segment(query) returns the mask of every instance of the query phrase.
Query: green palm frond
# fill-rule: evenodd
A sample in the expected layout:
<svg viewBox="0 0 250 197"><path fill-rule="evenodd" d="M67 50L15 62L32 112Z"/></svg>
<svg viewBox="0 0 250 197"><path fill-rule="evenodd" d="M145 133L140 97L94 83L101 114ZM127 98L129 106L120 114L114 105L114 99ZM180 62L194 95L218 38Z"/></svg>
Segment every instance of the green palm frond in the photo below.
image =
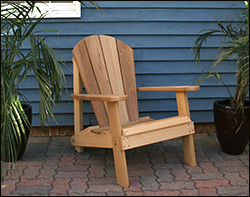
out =
<svg viewBox="0 0 250 197"><path fill-rule="evenodd" d="M52 109L61 99L66 87L66 82L63 69L66 65L63 59L46 41L46 36L39 36L40 33L59 32L56 30L51 30L35 31L35 29L46 16L48 12L42 13L40 9L35 4L42 1L19 1L1 1L1 160L6 162L6 158L13 158L13 162L9 162L9 167L11 174L15 169L15 160L18 147L20 143L20 135L24 130L24 124L28 124L28 120L24 112L19 98L24 96L18 90L18 85L26 78L29 73L33 73L40 92L40 106L39 111L40 123L43 128L49 123L49 117L56 121L56 119ZM95 1L79 2L87 8L95 8L101 11L101 9ZM37 17L31 17L31 14L35 9L41 14ZM22 46L25 41L29 43L29 49L22 50ZM1 180L4 176L5 171L1 161Z"/></svg>
<svg viewBox="0 0 250 197"><path fill-rule="evenodd" d="M1 3L2 8L1 11L1 160L6 162L7 158L12 158L13 162L9 162L10 170L15 168L13 164L15 163L17 156L17 151L20 145L21 138L20 137L21 133L24 133L24 124L28 124L28 120L25 114L19 99L18 85L25 79L30 72L34 73L36 81L39 85L40 95L40 108L39 113L41 124L43 127L48 124L48 115L55 119L55 118L52 108L56 103L60 101L64 91L66 82L62 68L65 64L62 57L52 48L46 43L45 39L38 36L38 32L34 31L36 27L46 15L46 13L41 13L40 17L36 18L30 17L30 13L37 8L34 1L26 1L26 5L19 2L13 2ZM22 45L25 41L29 41L30 49L24 53L22 50ZM1 179L4 175L4 169L1 161ZM10 5L13 7L8 7Z"/></svg>
<svg viewBox="0 0 250 197"><path fill-rule="evenodd" d="M244 123L245 119L244 104L246 100L247 95L249 92L249 26L248 22L249 14L248 2L246 5L247 9L242 10L242 12L236 17L240 20L235 24L231 23L225 26L217 19L218 29L207 29L202 31L208 31L201 35L196 39L192 48L195 59L197 61L200 63L200 54L202 48L206 42L207 38L215 34L219 33L232 40L223 43L219 50L220 51L216 57L216 61L213 63L212 67L214 68L220 65L220 63L226 60L230 57L233 57L237 64L237 69L236 76L237 74L236 84L236 88L233 97L226 85L220 77L218 72L214 71L204 72L196 78L194 83L200 84L206 79L213 76L221 80L227 89L231 98L232 105L236 107L235 119L238 119L242 125Z"/></svg>

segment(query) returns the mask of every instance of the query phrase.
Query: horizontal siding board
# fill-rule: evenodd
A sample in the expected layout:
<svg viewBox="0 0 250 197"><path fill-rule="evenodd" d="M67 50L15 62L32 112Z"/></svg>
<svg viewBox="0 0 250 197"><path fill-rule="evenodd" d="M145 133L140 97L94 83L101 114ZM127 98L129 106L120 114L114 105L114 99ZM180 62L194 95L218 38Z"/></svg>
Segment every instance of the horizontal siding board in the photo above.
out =
<svg viewBox="0 0 250 197"><path fill-rule="evenodd" d="M55 30L59 30L61 35L75 35L90 34L88 35L97 34L104 34L111 35L114 31L118 35L178 35L198 35L201 30L206 29L213 29L217 28L217 21L209 22L162 22L156 21L158 22L122 22L122 29L121 26L121 22L100 22L84 23L70 22L66 24L58 23L41 23L35 30L39 31L48 29ZM58 32L50 32L45 35L58 35ZM228 22L223 24L229 24ZM67 26L67 28L64 27Z"/></svg>
<svg viewBox="0 0 250 197"><path fill-rule="evenodd" d="M136 75L136 83L138 87L149 86L167 86L182 85L180 84L187 85L192 85L194 80L194 77L196 77L196 74L190 74L186 73L186 74L139 74ZM20 89L27 89L38 88L38 84L36 83L35 78L34 76L28 76L30 77L26 77L26 79L21 82L19 86ZM234 85L235 83L236 78L235 73L228 73L226 74L221 74L221 76L226 84L229 85ZM203 85L208 85L212 86L217 85L221 85L221 83L218 79L214 78L209 78L205 80L204 79ZM72 76L66 76L66 80L67 84L66 83L67 88L73 88Z"/></svg>
<svg viewBox="0 0 250 197"><path fill-rule="evenodd" d="M158 112L173 111L177 111L177 104L175 99L159 99L155 100L140 100L139 103L138 102L140 112L148 111L151 112ZM192 110L200 111L203 110L210 110L213 105L213 102L218 99L216 98L213 98L209 99L189 99L189 105Z"/></svg>
<svg viewBox="0 0 250 197"><path fill-rule="evenodd" d="M192 120L197 120L194 122L198 123L209 122L213 122L213 117L212 110L208 110L210 111L191 111L191 116ZM49 121L49 125L52 126L58 126L56 125L65 126L72 126L73 118L74 117L70 114L56 114L55 116L58 124L54 121L53 120ZM165 118L172 117L177 115L177 112L142 112L139 114L141 118L142 117L149 116L155 119L160 119ZM85 113L83 117L83 124L86 125L96 125L97 123L96 118L95 120L94 114L87 114ZM32 124L34 126L39 126L40 124L39 120L39 116L35 114L33 117Z"/></svg>
<svg viewBox="0 0 250 197"><path fill-rule="evenodd" d="M190 50L190 48L164 48L148 49L142 48L140 49L134 49L134 57L135 61L192 61L194 60L194 56ZM201 51L201 57L203 61L207 61L216 60L216 57L217 53L216 49L206 48ZM57 51L64 59L64 61L68 61L66 62L72 61L72 55L71 50L58 49ZM234 60L232 56L231 56L227 58L230 60ZM23 50L23 53L26 54L28 50Z"/></svg>
<svg viewBox="0 0 250 197"><path fill-rule="evenodd" d="M194 111L192 110L190 111L191 119L196 121L194 122L196 123L211 122L215 121L213 119L213 112L212 110L204 111L206 110L198 111ZM140 117L149 116L152 118L157 119L161 119L176 116L178 115L177 111L175 112L142 112L139 115Z"/></svg>
<svg viewBox="0 0 250 197"><path fill-rule="evenodd" d="M216 1L216 3L213 1L95 1L103 8L136 8L160 8L164 9L171 8L178 8L176 9L183 8L187 9L194 8L200 8L198 9L207 8L219 9L222 8L233 8L231 4L237 5L241 7L243 7L242 2L232 1Z"/></svg>
<svg viewBox="0 0 250 197"><path fill-rule="evenodd" d="M164 9L160 8L151 9L153 8L143 9L122 9L118 8L116 9L103 9L103 15L97 11L94 11L90 16L85 9L82 13L82 17L85 22L98 22L103 21L107 22L116 21L136 21L140 22L141 21L145 22L152 21L188 21L186 22L193 21L212 21L215 19L215 15L220 21L232 21L234 18L234 14L240 13L237 9L233 14L231 10L225 9L220 9L220 13L216 10L210 9L193 9L177 8L179 9L173 8L168 8Z"/></svg>
<svg viewBox="0 0 250 197"><path fill-rule="evenodd" d="M206 8L202 9L192 8L186 9L188 8L170 8L172 7L164 8L160 7L158 8L129 8L131 9L123 8L102 8L102 13L98 12L97 10L93 10L91 15L86 8L82 8L81 18L75 18L71 19L66 17L63 21L59 19L47 19L41 22L44 23L59 23L78 22L82 22L84 19L84 23L101 22L148 22L159 21L172 22L170 21L177 22L175 21L182 22L197 21L201 22L214 21L215 15L220 21L225 22L234 20L234 14L239 13L241 9L235 10L232 13L232 10L227 8L220 8L220 10Z"/></svg>
<svg viewBox="0 0 250 197"><path fill-rule="evenodd" d="M136 60L151 61L164 61L166 60L171 61L175 60L178 61L182 60L189 61L194 60L194 57L192 53L189 48L187 50L186 48L180 49L173 48L171 49L138 49L134 50L134 56ZM200 55L203 60L215 60L218 53L216 50L212 49L202 49ZM231 56L228 57L229 60L233 60L233 57Z"/></svg>
<svg viewBox="0 0 250 197"><path fill-rule="evenodd" d="M202 61L198 64L197 62L193 61L177 61L179 60L173 61L156 61L152 60L154 61L135 61L135 70L136 74L176 74L176 73L180 74L187 73L198 74L203 70L210 70L212 65L213 65L214 61ZM236 66L235 61L232 60L228 62L222 62L219 67L216 68L217 71L221 73L235 73L236 69ZM65 76L69 76L72 77L72 69L73 63L71 62L67 62L66 64L66 68L63 68L63 73L64 71ZM30 72L27 76L34 76L34 72Z"/></svg>
<svg viewBox="0 0 250 197"><path fill-rule="evenodd" d="M38 88L39 86L39 85L36 80L35 76L31 76L33 75L26 77L25 80L24 80L19 84L19 88L21 89L25 89ZM72 76L68 75L65 76L67 87L73 87L73 83L72 78L73 80Z"/></svg>
<svg viewBox="0 0 250 197"><path fill-rule="evenodd" d="M55 115L57 122L57 124L54 120L50 119L49 124L51 126L56 126L58 125L63 126L67 126L71 125L72 127L72 122L74 118L71 113L63 113L59 114L55 114ZM213 122L213 119L212 110L207 111L203 110L201 111L197 111L191 110L191 116L192 120L196 120L195 122L199 123L202 122ZM170 111L168 112L140 112L139 115L141 117L150 116L151 118L158 119L166 118L176 116L178 113L175 111ZM96 125L97 123L96 119L93 113L89 114L88 113L84 113L83 120L83 124L86 125ZM39 116L38 114L33 114L32 126L38 126L40 125Z"/></svg>
<svg viewBox="0 0 250 197"><path fill-rule="evenodd" d="M154 75L137 75L136 80L137 86L143 87L146 86L171 86L192 85L195 75L191 74L186 74L178 75L180 74L170 75L164 75L156 74ZM234 85L235 83L236 78L235 73L233 74L221 74L221 76L226 84L229 85ZM216 78L212 77L211 78L207 78L202 84L203 85L211 85L209 86L221 85L221 81Z"/></svg>
<svg viewBox="0 0 250 197"><path fill-rule="evenodd" d="M129 36L131 35L124 36L114 35L110 35L124 42L134 49L143 48L149 49L154 48L191 48L193 45L197 37L197 35L188 35L190 36L184 35L161 35L157 36L143 35L137 35ZM62 35L58 36L54 35L55 36L50 36L46 38L46 43L47 41L50 45L50 46L56 49L63 49L72 50L77 43L79 41L85 37L86 36L78 35L72 36ZM224 41L229 40L224 38L224 36L219 36L219 35L207 39L207 42L204 47L209 48L209 47L216 48L221 46L221 42ZM29 49L30 47L27 39L23 44L22 47L24 49Z"/></svg>
<svg viewBox="0 0 250 197"><path fill-rule="evenodd" d="M218 98L227 97L229 96L227 91L225 87L221 86L206 86L202 85L200 90L196 92L188 92L188 95L190 99L197 98L201 99L208 98ZM151 100L164 99L175 99L175 93L173 92L164 92L160 91L160 92L139 91L138 91L137 93L139 101L140 100L148 100L153 99ZM20 92L21 94L25 95L30 102L36 102L38 103L40 99L39 91L36 89L21 89ZM73 100L70 96L73 92L73 88L68 88L68 91L63 94L62 98L62 102L66 102L68 101L72 102ZM235 86L228 86L229 90L233 92L235 88ZM84 93L86 93L85 90ZM88 101L83 101L86 102Z"/></svg>
<svg viewBox="0 0 250 197"><path fill-rule="evenodd" d="M184 61L180 62L176 61L172 61L154 62L156 61L147 62L143 61L145 62L135 62L135 70L137 74L177 74L175 73L182 74L187 74L192 73L199 74L202 70L206 69L207 70L211 69L212 64L213 65L214 61L203 61L199 64L198 64L193 61ZM218 72L229 73L235 73L236 70L234 61L229 62L233 65L229 65L228 62L224 62L216 69Z"/></svg>
<svg viewBox="0 0 250 197"><path fill-rule="evenodd" d="M62 98L62 102L53 110L59 125L73 125L74 116L73 113L73 99L69 96L73 92L72 61L72 49L79 41L87 36L95 34L106 34L114 37L126 43L134 49L136 78L137 86L192 85L194 78L204 69L210 69L218 53L217 49L225 39L221 34L209 38L202 50L201 61L199 65L194 61L194 55L191 50L194 42L203 29L217 29L217 24L216 17L225 24L229 24L234 19L233 15L239 11L237 6L242 9L245 7L243 1L132 1L97 1L104 11L102 15L96 9L90 12L82 5L82 17L73 19L68 18L60 19L45 19L35 30L59 30L61 33L38 33L42 36L48 36L46 40L66 61L67 68L63 68L67 82L67 89ZM217 99L229 98L226 88L222 86L219 80L211 78L204 81L201 86L201 90L196 92L188 92L192 120L196 122L213 122L213 101ZM156 119L171 117L177 115L177 110L175 96L175 92L138 92L139 107L140 117L149 116ZM38 115L40 98L38 88L35 82L33 73L29 73L24 82L19 86L20 90L28 99L33 107L33 112L34 116L32 125L39 126L39 120ZM235 64L231 56L229 62L223 62L217 69L221 74L229 89L233 92L235 88ZM83 124L88 125L97 124L90 102L83 100ZM27 41L22 45L24 53L29 49L29 45ZM50 125L56 125L55 121L50 120ZM83 86L83 92L86 92Z"/></svg>
<svg viewBox="0 0 250 197"><path fill-rule="evenodd" d="M177 109L176 98L166 99L165 98L159 99L158 98L154 100L152 99L146 99L140 100L138 101L139 111L142 112L162 112L177 111ZM191 99L193 98L189 98L189 102L190 108L195 111L208 110L210 110L213 105L213 102L219 98L207 98L201 99L197 98ZM55 114L71 114L73 109L73 102L71 101L65 101L60 103L59 104L58 102L57 107L53 107L53 110ZM91 105L90 102L84 101L83 104L83 112L89 114L93 114L93 110ZM34 103L32 102L29 103L32 104L32 113L38 115L39 113L39 103L37 102Z"/></svg>

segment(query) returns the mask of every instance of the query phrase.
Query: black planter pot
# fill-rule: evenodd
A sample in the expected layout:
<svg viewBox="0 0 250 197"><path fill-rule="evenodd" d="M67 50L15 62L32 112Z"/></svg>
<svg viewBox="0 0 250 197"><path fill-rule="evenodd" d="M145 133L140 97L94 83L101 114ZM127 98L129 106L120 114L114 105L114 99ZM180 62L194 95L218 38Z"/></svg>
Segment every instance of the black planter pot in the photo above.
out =
<svg viewBox="0 0 250 197"><path fill-rule="evenodd" d="M8 162L14 162L20 160L24 154L26 147L29 136L30 131L30 127L26 124L24 124L25 132L25 134L24 135L21 131L21 142L20 146L17 151L18 151L16 156L14 158L12 157L7 157L3 160L1 161ZM28 104L22 104L23 109L27 117L30 124L31 126L32 120L32 106Z"/></svg>
<svg viewBox="0 0 250 197"><path fill-rule="evenodd" d="M249 140L249 101L245 101L245 106L244 108L246 116L246 120L239 131L236 133L237 130L240 124L235 122L234 116L235 108L230 105L230 100L219 100L214 102L214 107L213 105L214 113L214 119L216 132L218 139L218 140L223 151L224 152L228 154L234 155L238 155L242 153L243 153Z"/></svg>
<svg viewBox="0 0 250 197"><path fill-rule="evenodd" d="M25 151L27 142L29 137L30 131L30 126L29 128L26 124L24 125L25 131L25 138L24 135L21 135L22 142L19 150L17 156L17 160L20 160L22 157ZM32 106L28 104L22 104L22 106L24 110L30 124L31 126L32 122Z"/></svg>

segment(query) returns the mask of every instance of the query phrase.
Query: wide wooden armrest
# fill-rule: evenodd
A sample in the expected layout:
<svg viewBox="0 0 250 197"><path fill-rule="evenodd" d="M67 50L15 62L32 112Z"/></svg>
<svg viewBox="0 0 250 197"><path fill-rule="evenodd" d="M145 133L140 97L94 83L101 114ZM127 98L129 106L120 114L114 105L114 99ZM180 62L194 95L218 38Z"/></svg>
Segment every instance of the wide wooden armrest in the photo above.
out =
<svg viewBox="0 0 250 197"><path fill-rule="evenodd" d="M72 94L69 96L73 97L71 98L82 99L90 101L100 101L113 102L127 100L128 98L128 96L126 95L105 95L89 94Z"/></svg>
<svg viewBox="0 0 250 197"><path fill-rule="evenodd" d="M200 90L200 86L161 86L157 87L137 87L137 90L140 91L177 91L175 92L181 91L179 92L188 91L195 91Z"/></svg>

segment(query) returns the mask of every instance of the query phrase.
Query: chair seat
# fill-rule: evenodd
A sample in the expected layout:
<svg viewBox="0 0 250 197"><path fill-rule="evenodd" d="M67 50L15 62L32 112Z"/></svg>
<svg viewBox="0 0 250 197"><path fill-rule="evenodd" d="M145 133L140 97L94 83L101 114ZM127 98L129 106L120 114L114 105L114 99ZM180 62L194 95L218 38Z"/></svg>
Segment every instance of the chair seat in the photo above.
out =
<svg viewBox="0 0 250 197"><path fill-rule="evenodd" d="M122 124L122 128L125 129L125 128L129 128L135 125L142 124L142 123L154 121L154 119L153 119L148 116L140 118L139 119L139 120L126 123ZM106 127L102 127L90 129L90 131L97 134L110 133L110 126L104 126Z"/></svg>
<svg viewBox="0 0 250 197"><path fill-rule="evenodd" d="M121 150L126 150L159 142L178 137L189 135L195 132L194 129L194 124L189 117L185 116L179 116L158 120L154 120L148 116L139 119L138 121L129 122L122 125L122 137L119 138L121 146L120 147ZM85 141L84 145L89 147L94 146L106 148L112 148L111 135L111 131L109 126L104 127L94 126L93 127L89 127L76 134L71 138L74 139L73 144L78 144L81 140L81 142ZM99 142L97 146L96 144L97 140Z"/></svg>
<svg viewBox="0 0 250 197"><path fill-rule="evenodd" d="M123 136L127 136L126 137L134 135L152 131L168 128L184 124L192 123L192 121L186 116L175 116L177 117L165 118L167 119L154 120L145 122L141 122L137 124L130 125L127 127L122 129L123 133Z"/></svg>

